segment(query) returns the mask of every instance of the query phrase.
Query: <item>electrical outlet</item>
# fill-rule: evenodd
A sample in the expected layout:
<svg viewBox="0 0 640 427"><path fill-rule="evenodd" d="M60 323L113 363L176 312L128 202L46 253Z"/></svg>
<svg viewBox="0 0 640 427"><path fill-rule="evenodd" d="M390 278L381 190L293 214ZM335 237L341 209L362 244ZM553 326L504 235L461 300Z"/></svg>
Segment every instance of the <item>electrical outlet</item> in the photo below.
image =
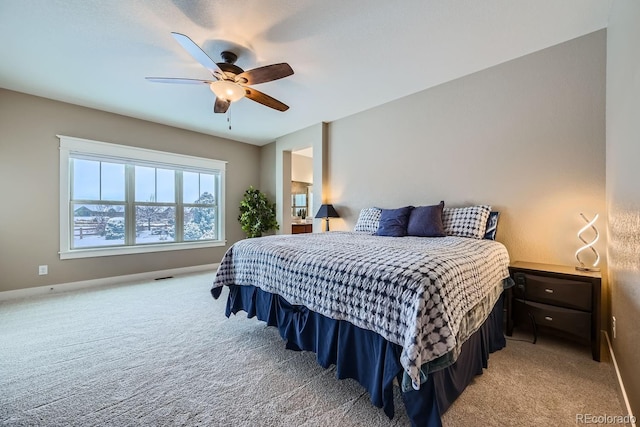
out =
<svg viewBox="0 0 640 427"><path fill-rule="evenodd" d="M40 265L38 268L38 274L41 275L47 275L48 273L48 265Z"/></svg>
<svg viewBox="0 0 640 427"><path fill-rule="evenodd" d="M615 340L616 336L616 317L614 316L612 316L612 331L613 337Z"/></svg>

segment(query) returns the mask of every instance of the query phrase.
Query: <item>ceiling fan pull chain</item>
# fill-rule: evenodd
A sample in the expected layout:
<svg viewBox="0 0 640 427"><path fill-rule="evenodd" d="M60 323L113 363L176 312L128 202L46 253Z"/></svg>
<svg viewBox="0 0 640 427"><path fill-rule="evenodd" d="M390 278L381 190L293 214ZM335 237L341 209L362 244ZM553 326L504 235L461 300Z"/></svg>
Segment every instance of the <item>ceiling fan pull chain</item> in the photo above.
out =
<svg viewBox="0 0 640 427"><path fill-rule="evenodd" d="M230 113L229 109L228 111L227 109L227 115L228 129L231 130Z"/></svg>

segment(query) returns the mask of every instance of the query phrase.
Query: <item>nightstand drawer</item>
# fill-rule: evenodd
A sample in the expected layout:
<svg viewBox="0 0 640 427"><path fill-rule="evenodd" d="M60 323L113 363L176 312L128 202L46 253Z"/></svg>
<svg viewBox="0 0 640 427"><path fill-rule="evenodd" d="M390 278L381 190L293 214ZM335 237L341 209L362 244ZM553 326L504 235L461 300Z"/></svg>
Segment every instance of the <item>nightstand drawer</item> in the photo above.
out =
<svg viewBox="0 0 640 427"><path fill-rule="evenodd" d="M292 234L311 233L312 233L312 224L292 224Z"/></svg>
<svg viewBox="0 0 640 427"><path fill-rule="evenodd" d="M536 325L556 329L584 339L589 340L591 336L591 313L527 301L526 302L517 299L513 301L514 307L514 311L517 315L517 320L519 324L526 324L530 322L529 313L534 317Z"/></svg>
<svg viewBox="0 0 640 427"><path fill-rule="evenodd" d="M592 286L590 282L586 282L518 272L514 274L514 278L516 285L513 292L515 298L536 302L558 305L568 308L573 308L586 311L591 311L592 307Z"/></svg>

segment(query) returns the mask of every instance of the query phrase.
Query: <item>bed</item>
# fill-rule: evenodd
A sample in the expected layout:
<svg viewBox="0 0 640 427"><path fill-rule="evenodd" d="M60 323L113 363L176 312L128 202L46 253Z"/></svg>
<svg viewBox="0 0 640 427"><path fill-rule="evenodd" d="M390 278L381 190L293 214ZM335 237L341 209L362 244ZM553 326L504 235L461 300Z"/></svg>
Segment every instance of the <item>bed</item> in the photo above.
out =
<svg viewBox="0 0 640 427"><path fill-rule="evenodd" d="M359 231L270 236L239 241L230 247L221 261L211 291L214 298L218 298L224 286L229 288L226 316L242 311L278 328L289 349L314 351L321 366L335 365L338 378L354 378L367 390L374 405L382 408L391 419L394 415L393 394L394 381L401 387L403 403L414 426L440 426L440 417L474 377L487 367L489 354L505 346L502 330L503 289L508 282L508 252L502 244L492 240L447 235L443 237L381 236Z"/></svg>

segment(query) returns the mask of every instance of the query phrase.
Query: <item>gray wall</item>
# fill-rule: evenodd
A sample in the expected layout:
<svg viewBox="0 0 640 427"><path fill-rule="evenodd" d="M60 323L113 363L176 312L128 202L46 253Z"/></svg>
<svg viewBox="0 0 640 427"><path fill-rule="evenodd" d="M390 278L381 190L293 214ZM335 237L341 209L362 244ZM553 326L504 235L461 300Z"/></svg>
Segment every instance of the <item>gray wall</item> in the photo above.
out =
<svg viewBox="0 0 640 427"><path fill-rule="evenodd" d="M616 0L613 5L608 28L607 55L607 145L607 202L609 213L609 245L608 250L612 313L617 319L617 338L612 338L613 346L632 410L636 417L640 416L640 197L640 169L638 165L640 158L640 47L640 2L629 0Z"/></svg>
<svg viewBox="0 0 640 427"><path fill-rule="evenodd" d="M215 263L221 260L226 247L200 249L70 260L59 260L59 211L58 186L59 179L58 134L228 161L226 177L226 236L229 244L245 237L237 221L239 203L248 185L260 185L260 148L255 146L50 100L0 89L0 193L3 199L0 214L0 291L10 290L130 274ZM49 275L38 276L38 267L41 263L49 265Z"/></svg>
<svg viewBox="0 0 640 427"><path fill-rule="evenodd" d="M605 94L606 32L602 30L479 72L331 123L329 127L328 175L331 200L343 218L332 221L332 229L352 229L361 208L375 206L388 208L406 205L434 204L442 200L450 207L486 202L502 212L497 238L508 247L512 260L575 265L574 253L580 245L575 233L583 224L578 213L583 212L589 216L600 212L600 229L603 237L597 246L603 256L606 250L605 191Z"/></svg>
<svg viewBox="0 0 640 427"><path fill-rule="evenodd" d="M273 202L275 202L276 192L276 176L275 172L276 160L276 141L261 147L260 158L260 188L268 197Z"/></svg>

